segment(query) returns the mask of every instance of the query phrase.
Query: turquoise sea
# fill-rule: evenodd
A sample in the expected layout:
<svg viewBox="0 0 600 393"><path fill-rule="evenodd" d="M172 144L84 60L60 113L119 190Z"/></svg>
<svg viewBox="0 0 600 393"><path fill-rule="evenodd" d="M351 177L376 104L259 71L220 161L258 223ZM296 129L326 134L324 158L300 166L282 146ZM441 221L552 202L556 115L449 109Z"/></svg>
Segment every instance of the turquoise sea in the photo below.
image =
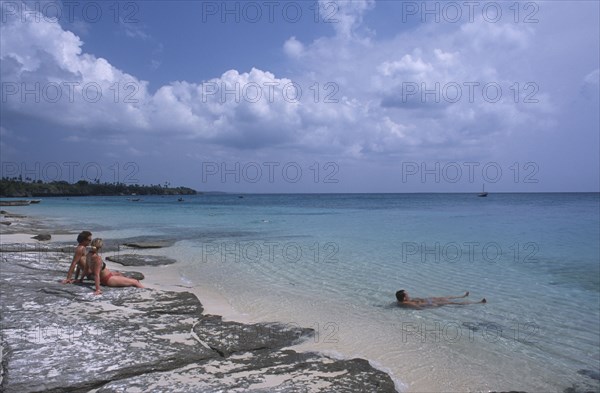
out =
<svg viewBox="0 0 600 393"><path fill-rule="evenodd" d="M315 328L317 335L303 346L337 356L363 357L392 374L403 391L466 391L521 390L531 392L600 391L600 193L507 194L479 198L472 194L309 194L305 195L221 194L186 196L182 203L175 197L143 197L136 203L125 197L44 198L41 204L12 209L49 218L76 231L90 229L97 237L114 238L148 235L177 239L175 246L152 252L175 257L180 262L163 268L176 273L184 285L210 289L223 295L236 311L258 321L278 321ZM470 300L488 299L487 305L453 306L419 311L397 308L394 293L404 288L417 297L459 295L468 290Z"/></svg>

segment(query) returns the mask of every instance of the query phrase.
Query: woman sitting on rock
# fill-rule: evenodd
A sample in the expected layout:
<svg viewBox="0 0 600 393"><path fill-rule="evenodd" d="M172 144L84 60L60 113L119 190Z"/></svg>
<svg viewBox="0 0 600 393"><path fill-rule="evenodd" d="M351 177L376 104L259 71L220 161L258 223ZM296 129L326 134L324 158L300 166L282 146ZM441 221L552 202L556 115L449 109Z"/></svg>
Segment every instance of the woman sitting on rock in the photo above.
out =
<svg viewBox="0 0 600 393"><path fill-rule="evenodd" d="M103 245L103 240L100 238L95 238L91 244L91 250L87 257L87 264L92 270L94 276L95 286L95 295L101 294L100 285L115 287L121 287L134 286L140 288L144 288L144 286L137 280L119 275L115 272L111 272L103 261L101 257L98 253Z"/></svg>

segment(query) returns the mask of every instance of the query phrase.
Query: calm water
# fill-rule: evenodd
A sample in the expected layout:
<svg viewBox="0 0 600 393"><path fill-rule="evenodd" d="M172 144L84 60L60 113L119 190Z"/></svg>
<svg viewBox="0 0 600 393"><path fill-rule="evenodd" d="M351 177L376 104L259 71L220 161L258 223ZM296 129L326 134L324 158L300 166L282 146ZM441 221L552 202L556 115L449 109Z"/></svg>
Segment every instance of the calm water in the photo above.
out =
<svg viewBox="0 0 600 393"><path fill-rule="evenodd" d="M317 336L303 347L341 356L361 356L392 373L404 391L460 391L525 390L531 392L562 392L568 387L598 391L598 380L583 374L598 373L600 362L600 194L494 194L482 199L470 194L351 194L345 195L212 195L191 196L178 203L175 197L142 197L142 202L129 202L126 197L46 198L41 204L15 209L52 218L76 230L89 229L105 239L152 234L179 240L174 247L153 252L176 257L180 262L168 268L177 270L183 284L220 291L237 311L260 321L281 321L315 328ZM419 297L462 294L469 289L471 301L487 297L489 304L416 311L400 309L394 305L394 292L402 288Z"/></svg>

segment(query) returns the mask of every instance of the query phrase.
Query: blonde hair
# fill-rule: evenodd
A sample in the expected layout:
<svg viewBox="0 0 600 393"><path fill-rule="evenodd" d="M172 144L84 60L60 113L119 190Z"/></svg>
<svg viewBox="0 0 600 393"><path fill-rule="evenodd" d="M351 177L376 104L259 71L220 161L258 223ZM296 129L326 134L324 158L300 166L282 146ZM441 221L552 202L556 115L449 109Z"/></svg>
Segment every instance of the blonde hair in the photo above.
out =
<svg viewBox="0 0 600 393"><path fill-rule="evenodd" d="M91 252L95 253L96 252L103 246L103 240L100 238L95 238L91 243Z"/></svg>

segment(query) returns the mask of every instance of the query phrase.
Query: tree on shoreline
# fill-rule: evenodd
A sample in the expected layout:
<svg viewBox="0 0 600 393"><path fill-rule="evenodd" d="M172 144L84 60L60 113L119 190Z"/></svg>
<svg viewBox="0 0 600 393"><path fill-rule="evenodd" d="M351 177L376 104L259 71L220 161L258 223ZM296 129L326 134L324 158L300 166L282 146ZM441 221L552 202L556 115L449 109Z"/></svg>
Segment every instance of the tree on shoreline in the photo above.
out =
<svg viewBox="0 0 600 393"><path fill-rule="evenodd" d="M98 181L92 184L84 179L72 184L65 181L55 181L46 183L40 180L33 182L27 182L17 178L5 178L0 179L0 197L31 197L54 196L108 196L129 195L133 194L140 195L192 195L197 194L196 190L186 187L165 187L161 185L147 185L116 183L101 183Z"/></svg>

